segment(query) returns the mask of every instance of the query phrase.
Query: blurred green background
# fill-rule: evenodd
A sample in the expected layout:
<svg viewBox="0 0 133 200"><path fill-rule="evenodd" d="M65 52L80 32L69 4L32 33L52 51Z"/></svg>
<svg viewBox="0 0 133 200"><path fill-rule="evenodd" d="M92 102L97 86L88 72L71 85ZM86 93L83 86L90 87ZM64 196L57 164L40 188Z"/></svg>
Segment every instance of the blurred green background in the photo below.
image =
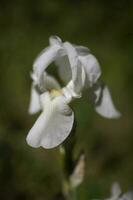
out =
<svg viewBox="0 0 133 200"><path fill-rule="evenodd" d="M32 69L32 64L35 57L42 49L48 45L48 38L52 35L59 35L64 41L67 40L73 43L89 47L94 55L98 58L102 69L102 78L109 86L116 106L122 113L122 117L118 120L111 120L105 119L99 116L88 102L87 94L83 99L75 101L73 105L77 122L77 129L76 133L77 141L75 149L75 156L80 149L84 149L86 156L86 174L84 182L78 188L78 200L86 200L94 198L109 197L110 187L114 181L119 181L124 192L133 187L133 123L132 119L133 109L133 19L133 1L127 0L107 1L103 0L42 0L0 0L0 89L1 93L0 102L0 199L3 200L30 200L50 200L61 190L61 181L62 175L61 160L58 147L52 150L34 149L27 145L25 139L27 134L37 117L28 115L28 109L30 93L30 86L31 82L29 74Z"/></svg>

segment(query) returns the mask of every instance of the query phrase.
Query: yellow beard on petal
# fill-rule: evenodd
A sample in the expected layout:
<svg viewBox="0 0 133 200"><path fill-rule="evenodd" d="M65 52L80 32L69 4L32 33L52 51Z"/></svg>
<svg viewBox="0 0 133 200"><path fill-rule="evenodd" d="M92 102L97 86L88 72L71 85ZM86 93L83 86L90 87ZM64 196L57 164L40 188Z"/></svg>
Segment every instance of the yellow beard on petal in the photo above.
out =
<svg viewBox="0 0 133 200"><path fill-rule="evenodd" d="M49 92L50 92L50 96L53 98L60 96L63 94L62 91L62 90L51 89Z"/></svg>

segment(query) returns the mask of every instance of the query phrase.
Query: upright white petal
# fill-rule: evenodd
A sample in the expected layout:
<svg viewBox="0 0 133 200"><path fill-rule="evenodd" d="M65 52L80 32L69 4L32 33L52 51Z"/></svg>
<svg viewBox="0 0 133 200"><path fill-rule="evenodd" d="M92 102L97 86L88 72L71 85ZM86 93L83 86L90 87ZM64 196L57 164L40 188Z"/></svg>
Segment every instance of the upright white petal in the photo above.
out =
<svg viewBox="0 0 133 200"><path fill-rule="evenodd" d="M62 45L62 41L60 37L59 39L59 37L55 35L56 36L51 36L49 39L50 46L51 45L56 45L54 44Z"/></svg>
<svg viewBox="0 0 133 200"><path fill-rule="evenodd" d="M102 116L106 118L119 118L121 114L120 113L115 107L109 90L107 86L103 85L99 85L98 87L93 90L94 94L94 98L95 110Z"/></svg>
<svg viewBox="0 0 133 200"><path fill-rule="evenodd" d="M85 78L86 78L84 69L81 64L80 61L78 61L77 68L75 76L73 76L73 80L75 91L77 94L81 94L82 89L83 90L85 82Z"/></svg>
<svg viewBox="0 0 133 200"><path fill-rule="evenodd" d="M74 44L73 46L75 47L76 51L79 56L84 56L89 54L90 52L90 51L87 47L76 45Z"/></svg>
<svg viewBox="0 0 133 200"><path fill-rule="evenodd" d="M57 56L58 58L59 49L61 52L61 48L62 49L60 45L52 45L42 51L38 57L36 59L33 65L34 72L40 77L40 76L43 72L48 66L50 64L54 61Z"/></svg>
<svg viewBox="0 0 133 200"><path fill-rule="evenodd" d="M68 57L72 70L75 70L75 68L77 65L78 59L78 55L75 48L74 49L73 45L68 42L64 42L64 47L68 56Z"/></svg>
<svg viewBox="0 0 133 200"><path fill-rule="evenodd" d="M34 114L39 111L40 111L41 107L40 104L40 100L38 92L36 90L34 85L32 83L31 90L30 103L29 108L29 112L30 114Z"/></svg>
<svg viewBox="0 0 133 200"><path fill-rule="evenodd" d="M92 54L88 54L88 55L79 56L79 60L80 60L83 66L86 73L87 77L88 80L90 85L92 85L97 81L101 74L101 71L100 66L96 58Z"/></svg>
<svg viewBox="0 0 133 200"><path fill-rule="evenodd" d="M57 97L51 101L50 96L48 96L47 101L47 107L45 101L45 108L33 126L29 133L27 137L27 142L30 146L34 147L38 147L41 146L48 149L51 148L55 147L62 143L70 133L72 128L74 119L74 115L72 111L68 105L66 103L66 99L62 96Z"/></svg>
<svg viewBox="0 0 133 200"><path fill-rule="evenodd" d="M84 86L85 79L85 75L84 70L81 65L81 63L78 59L78 56L76 50L70 43L66 42L64 43L64 47L66 50L70 64L72 72L72 80L74 85L74 89L76 93L80 93Z"/></svg>

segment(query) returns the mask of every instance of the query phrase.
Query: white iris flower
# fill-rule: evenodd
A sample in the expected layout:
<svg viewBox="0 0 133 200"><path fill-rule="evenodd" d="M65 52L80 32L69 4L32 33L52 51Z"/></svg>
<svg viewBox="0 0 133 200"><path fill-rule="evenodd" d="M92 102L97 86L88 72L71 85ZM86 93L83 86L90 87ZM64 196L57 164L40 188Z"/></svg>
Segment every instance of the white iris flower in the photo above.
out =
<svg viewBox="0 0 133 200"><path fill-rule="evenodd" d="M133 200L133 192L131 191L129 191L123 194L121 190L120 185L116 182L114 183L113 184L111 190L111 197L106 199L107 200Z"/></svg>
<svg viewBox="0 0 133 200"><path fill-rule="evenodd" d="M41 110L42 111L39 117L29 132L27 139L28 144L33 147L37 147L41 146L45 148L52 148L57 146L63 142L67 137L70 133L73 125L74 119L74 114L69 105L69 104L73 99L81 97L83 89L89 87L90 97L94 104L95 109L98 113L104 117L111 118L117 118L121 115L116 109L112 101L110 93L108 87L100 83L98 80L101 74L100 66L97 60L90 52L88 48L81 46L74 45L68 42L63 43L59 37L54 36L49 39L50 46L44 49L41 53L37 58L34 63L33 68L33 72L31 75L33 81L31 89L31 97L29 109L29 113L33 114ZM47 67L53 62L58 66L60 78L66 83L66 86L62 88L55 78L49 75L46 71Z"/></svg>

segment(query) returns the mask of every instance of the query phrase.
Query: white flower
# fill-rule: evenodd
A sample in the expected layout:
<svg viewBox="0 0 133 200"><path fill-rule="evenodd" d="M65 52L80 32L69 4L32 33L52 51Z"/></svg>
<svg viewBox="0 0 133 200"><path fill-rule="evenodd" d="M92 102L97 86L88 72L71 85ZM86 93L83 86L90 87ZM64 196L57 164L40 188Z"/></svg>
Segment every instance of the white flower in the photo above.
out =
<svg viewBox="0 0 133 200"><path fill-rule="evenodd" d="M111 191L111 197L107 200L119 200L119 198L122 192L120 186L117 182L115 182L112 184Z"/></svg>
<svg viewBox="0 0 133 200"><path fill-rule="evenodd" d="M27 136L27 143L33 147L37 147L41 146L45 148L52 148L58 145L64 141L71 131L73 125L74 117L73 111L71 109L68 104L74 99L82 97L82 90L87 87L89 88L90 97L93 102L96 111L103 116L109 118L116 118L120 116L120 113L116 109L112 101L108 87L101 84L98 80L101 74L100 66L97 60L90 52L88 48L81 46L73 45L67 41L63 43L59 37L55 36L49 38L50 44L48 48L44 49L34 62L33 68L33 72L31 75L33 81L31 89L31 97L29 109L29 113L33 114L41 110L42 112ZM53 61L58 66L60 78L66 83L66 87L61 88L58 82L51 76L46 72L47 68Z"/></svg>
<svg viewBox="0 0 133 200"><path fill-rule="evenodd" d="M106 199L107 200L133 200L133 192L131 191L129 191L123 194L122 193L119 183L116 182L112 184L111 193L111 197Z"/></svg>

